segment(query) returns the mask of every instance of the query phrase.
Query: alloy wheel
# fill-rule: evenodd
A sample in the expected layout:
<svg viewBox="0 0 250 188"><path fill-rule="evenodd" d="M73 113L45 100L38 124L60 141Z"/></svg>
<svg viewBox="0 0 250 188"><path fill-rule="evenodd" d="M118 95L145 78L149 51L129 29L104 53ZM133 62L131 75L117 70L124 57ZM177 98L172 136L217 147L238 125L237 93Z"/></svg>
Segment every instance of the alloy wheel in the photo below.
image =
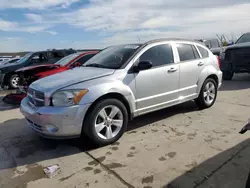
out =
<svg viewBox="0 0 250 188"><path fill-rule="evenodd" d="M98 136L103 139L111 139L115 137L120 131L123 125L123 115L121 111L118 107L113 105L109 105L101 109L97 115L95 119L95 130Z"/></svg>
<svg viewBox="0 0 250 188"><path fill-rule="evenodd" d="M203 92L203 96L206 103L209 105L213 103L215 99L216 95L215 91L216 92L215 86L213 82L207 82L207 84L206 84Z"/></svg>

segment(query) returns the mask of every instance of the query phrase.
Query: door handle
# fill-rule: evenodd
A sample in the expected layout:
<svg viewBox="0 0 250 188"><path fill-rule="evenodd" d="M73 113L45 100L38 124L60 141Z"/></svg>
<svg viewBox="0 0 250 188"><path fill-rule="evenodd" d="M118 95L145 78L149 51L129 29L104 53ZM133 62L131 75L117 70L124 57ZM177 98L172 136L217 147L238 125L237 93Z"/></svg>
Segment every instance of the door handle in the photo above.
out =
<svg viewBox="0 0 250 188"><path fill-rule="evenodd" d="M199 61L198 66L203 66L204 64L204 62L200 62Z"/></svg>
<svg viewBox="0 0 250 188"><path fill-rule="evenodd" d="M177 68L172 67L172 68L169 69L168 72L171 73L175 72L179 69Z"/></svg>

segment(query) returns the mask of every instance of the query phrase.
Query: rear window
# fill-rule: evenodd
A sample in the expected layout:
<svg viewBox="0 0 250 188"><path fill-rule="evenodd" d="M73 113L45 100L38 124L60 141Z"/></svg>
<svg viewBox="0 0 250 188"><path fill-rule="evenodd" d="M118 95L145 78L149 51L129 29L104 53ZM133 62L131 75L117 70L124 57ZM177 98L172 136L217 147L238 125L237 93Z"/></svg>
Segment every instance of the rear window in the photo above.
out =
<svg viewBox="0 0 250 188"><path fill-rule="evenodd" d="M177 48L179 55L180 61L183 62L181 61L186 61L195 60L196 59L195 54L193 50L192 45L188 44L177 44Z"/></svg>
<svg viewBox="0 0 250 188"><path fill-rule="evenodd" d="M198 49L202 57L202 58L206 58L209 57L209 52L204 48L200 46L197 46Z"/></svg>

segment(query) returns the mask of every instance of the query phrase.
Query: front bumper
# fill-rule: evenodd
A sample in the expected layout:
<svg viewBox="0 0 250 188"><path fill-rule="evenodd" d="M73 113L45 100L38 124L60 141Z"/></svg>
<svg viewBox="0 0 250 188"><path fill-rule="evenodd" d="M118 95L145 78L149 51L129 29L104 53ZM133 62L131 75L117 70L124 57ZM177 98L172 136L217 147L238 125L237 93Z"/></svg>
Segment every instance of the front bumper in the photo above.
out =
<svg viewBox="0 0 250 188"><path fill-rule="evenodd" d="M83 105L79 105L68 107L32 107L28 102L27 97L22 100L20 107L20 111L25 117L29 126L37 133L42 136L48 138L58 139L67 138L75 138L80 137L82 129L83 121L87 111L91 104Z"/></svg>

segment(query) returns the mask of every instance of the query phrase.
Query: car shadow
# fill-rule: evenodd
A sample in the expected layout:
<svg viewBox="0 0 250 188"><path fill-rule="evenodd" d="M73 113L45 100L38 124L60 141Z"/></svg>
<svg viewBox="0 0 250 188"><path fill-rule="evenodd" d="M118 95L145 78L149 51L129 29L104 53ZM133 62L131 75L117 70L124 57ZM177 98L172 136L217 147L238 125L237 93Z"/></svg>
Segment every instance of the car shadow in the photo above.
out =
<svg viewBox="0 0 250 188"><path fill-rule="evenodd" d="M177 114L186 113L190 112L197 111L199 110L198 106L192 101L188 101L188 102L167 108L157 111L144 115L140 116L129 122L127 130L128 131L142 127L146 125L151 124L156 122L170 117Z"/></svg>
<svg viewBox="0 0 250 188"><path fill-rule="evenodd" d="M27 126L25 119L13 119L4 122L0 124L0 156L4 156L6 157L0 160L0 169L7 169L25 165L32 164L42 161L71 155L92 150L99 147L92 143L88 137L85 137L77 139L55 140L45 139L38 136ZM186 113L192 111L198 110L197 106L192 102L189 102L156 112L145 115L135 119L129 123L127 132L133 130L161 120L180 113Z"/></svg>
<svg viewBox="0 0 250 188"><path fill-rule="evenodd" d="M250 88L250 74L236 74L233 78L232 80L228 81L223 81L222 83L222 87L221 85L220 91L229 91L238 90L242 90Z"/></svg>
<svg viewBox="0 0 250 188"><path fill-rule="evenodd" d="M213 157L208 159L199 165L193 164L194 167L172 181L163 187L166 188L183 188L181 187L188 188L211 188L233 188L238 187L245 188L243 187L250 188L250 182L248 178L249 176L250 168L249 170L250 164L249 158L250 152L250 139L248 139L231 148L220 153ZM249 187L246 186L247 183Z"/></svg>

